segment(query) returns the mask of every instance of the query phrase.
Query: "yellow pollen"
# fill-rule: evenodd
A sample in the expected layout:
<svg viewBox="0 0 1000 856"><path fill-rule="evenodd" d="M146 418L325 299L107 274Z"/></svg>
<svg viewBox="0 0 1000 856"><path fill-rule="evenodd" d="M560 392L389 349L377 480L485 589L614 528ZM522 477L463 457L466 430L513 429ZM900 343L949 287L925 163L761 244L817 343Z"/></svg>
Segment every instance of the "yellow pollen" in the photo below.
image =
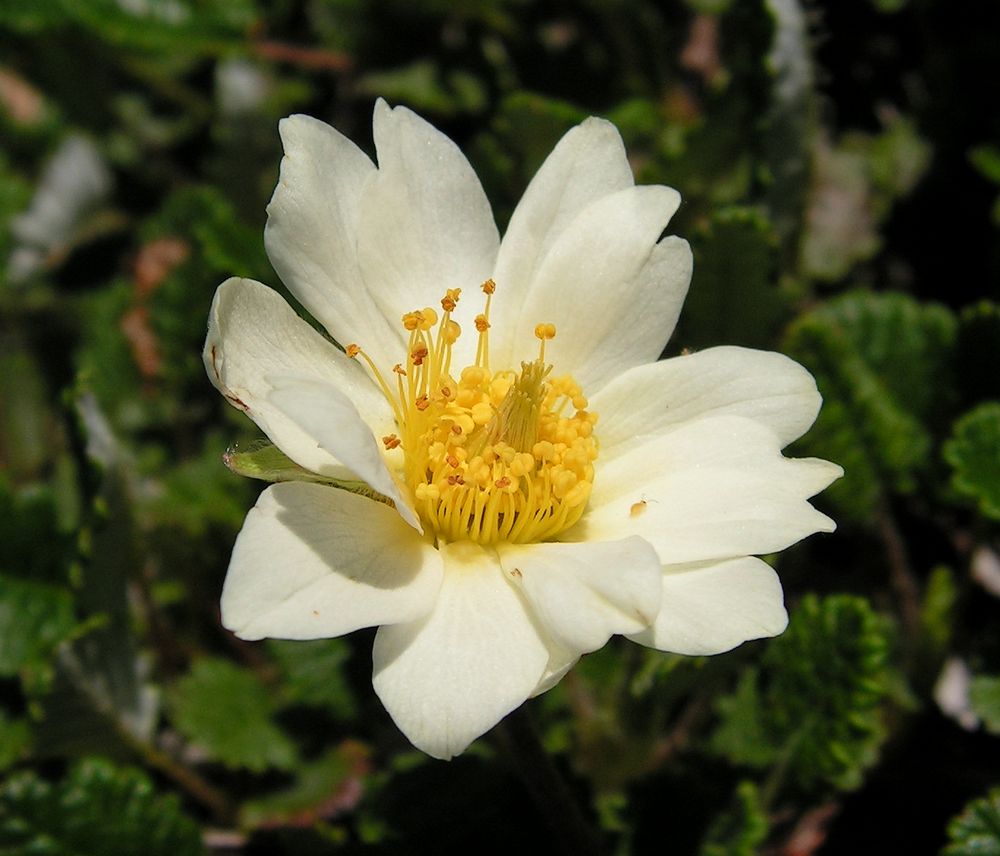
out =
<svg viewBox="0 0 1000 856"><path fill-rule="evenodd" d="M450 316L460 299L461 289L448 289L441 301L442 315L428 307L403 314L401 321L408 334L407 361L393 366L397 387L393 393L357 344L347 347L347 355L364 357L393 408L398 432L381 438L386 450L402 449L404 464L403 477L411 491L424 527L445 542L468 540L482 544L539 542L551 539L580 520L589 499L599 447L593 430L598 417L587 410L588 400L571 375L554 375L545 360L545 343L556 336L555 324L539 323L533 331L541 346L536 360L494 371L489 364L490 308L497 284L490 278L480 285L486 304L474 320L478 340L473 364L452 370L453 347L463 331Z"/></svg>

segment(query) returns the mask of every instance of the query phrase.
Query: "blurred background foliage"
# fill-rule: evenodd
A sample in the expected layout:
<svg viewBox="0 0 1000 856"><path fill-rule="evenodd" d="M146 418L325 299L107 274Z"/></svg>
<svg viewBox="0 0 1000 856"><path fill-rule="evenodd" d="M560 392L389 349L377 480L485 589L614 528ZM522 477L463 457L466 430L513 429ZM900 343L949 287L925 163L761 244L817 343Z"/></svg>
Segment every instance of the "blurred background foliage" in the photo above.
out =
<svg viewBox="0 0 1000 856"><path fill-rule="evenodd" d="M220 628L217 603L231 544L261 484L229 473L220 458L231 442L253 442L255 429L210 388L199 354L215 285L234 273L279 285L262 248L262 228L280 157L276 120L298 110L327 120L369 150L373 98L410 105L459 141L482 177L502 227L538 164L567 127L594 113L620 126L639 182L673 184L686 200L670 229L690 239L697 259L691 293L669 352L730 343L785 351L814 372L826 401L815 429L791 451L841 462L848 474L817 501L841 526L775 557L793 616L786 635L710 659L662 656L619 640L586 659L555 690L529 704L543 742L610 853L704 854L1000 853L1000 251L1000 78L996 50L1000 8L994 3L947 4L930 0L576 0L7 0L0 8L0 853L21 854L263 854L507 852L530 844L560 850L544 805L532 801L503 745L489 735L449 765L423 758L394 729L370 688L370 633L308 643L242 643Z"/></svg>

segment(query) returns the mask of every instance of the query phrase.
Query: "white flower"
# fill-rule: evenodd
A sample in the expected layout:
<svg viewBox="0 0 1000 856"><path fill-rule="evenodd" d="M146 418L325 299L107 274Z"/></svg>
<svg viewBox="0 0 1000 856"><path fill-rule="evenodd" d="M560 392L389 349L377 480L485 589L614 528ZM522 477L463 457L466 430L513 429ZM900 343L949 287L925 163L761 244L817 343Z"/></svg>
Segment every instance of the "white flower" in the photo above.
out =
<svg viewBox="0 0 1000 856"><path fill-rule="evenodd" d="M374 688L397 725L417 747L438 758L452 757L526 699L554 685L583 653L598 649L615 633L664 651L710 655L783 630L787 621L780 584L773 570L758 558L835 525L806 502L842 473L824 460L785 460L779 450L810 427L821 403L813 379L801 366L778 354L726 346L658 362L688 288L692 256L685 240L660 235L679 204L678 193L663 186L635 186L619 134L610 123L591 117L563 137L526 190L501 243L483 190L459 148L416 114L378 102L373 118L378 165L330 126L300 115L280 123L285 154L264 237L272 263L290 291L348 353L318 335L276 292L252 280L230 279L217 289L204 356L212 382L297 464L323 476L362 480L392 503L302 480L276 484L263 491L237 539L222 596L223 623L243 639L331 637L376 625Z"/></svg>

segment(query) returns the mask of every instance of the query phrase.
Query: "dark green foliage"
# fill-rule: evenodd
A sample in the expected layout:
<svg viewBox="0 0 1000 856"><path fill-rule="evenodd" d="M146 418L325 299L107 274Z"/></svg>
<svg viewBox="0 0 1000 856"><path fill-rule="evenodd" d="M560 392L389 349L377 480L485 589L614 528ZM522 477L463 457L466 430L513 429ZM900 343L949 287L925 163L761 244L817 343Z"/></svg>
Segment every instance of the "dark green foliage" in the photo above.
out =
<svg viewBox="0 0 1000 856"><path fill-rule="evenodd" d="M948 825L948 835L951 842L942 850L942 856L997 856L1000 852L1000 789L992 789L984 797L974 800L967 805L961 814L955 817Z"/></svg>
<svg viewBox="0 0 1000 856"><path fill-rule="evenodd" d="M158 796L148 776L137 769L116 767L108 762L94 759L79 762L60 783L52 784L29 770L10 776L0 788L0 850L6 854L49 856L134 856L139 853L155 856L194 856L205 853L197 826L181 813L176 796Z"/></svg>
<svg viewBox="0 0 1000 856"><path fill-rule="evenodd" d="M840 594L821 599L810 594L795 608L787 632L769 643L758 669L747 670L735 694L718 700L720 724L713 738L713 749L738 764L761 767L777 762L804 788L831 787L842 791L859 787L865 770L874 763L885 733L881 710L888 693L889 632L885 619L876 614L864 599Z"/></svg>

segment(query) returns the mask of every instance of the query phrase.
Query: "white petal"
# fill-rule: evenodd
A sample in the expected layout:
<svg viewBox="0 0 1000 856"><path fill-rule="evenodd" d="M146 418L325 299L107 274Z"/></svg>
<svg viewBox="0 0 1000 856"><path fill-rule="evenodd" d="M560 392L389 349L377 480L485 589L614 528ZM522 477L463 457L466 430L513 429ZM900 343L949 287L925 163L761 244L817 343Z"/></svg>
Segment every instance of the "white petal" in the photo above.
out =
<svg viewBox="0 0 1000 856"><path fill-rule="evenodd" d="M660 563L651 545L641 538L634 537L618 541L597 543L547 543L503 546L499 551L504 572L521 589L535 616L552 642L576 655L600 649L613 634L635 633L648 626L657 614L660 603Z"/></svg>
<svg viewBox="0 0 1000 856"><path fill-rule="evenodd" d="M341 345L359 341L377 365L390 365L399 360L404 347L401 327L386 319L364 287L357 256L357 240L362 194L366 181L376 170L369 157L343 135L321 121L299 115L283 119L279 125L284 151L279 180L268 208L265 242L271 262L288 289Z"/></svg>
<svg viewBox="0 0 1000 856"><path fill-rule="evenodd" d="M662 606L654 624L648 629L629 636L636 642L665 651L688 655L711 655L729 650L748 640L775 636L784 631L787 621L781 585L775 572L764 562L754 557L742 557L710 565L667 568L662 576Z"/></svg>
<svg viewBox="0 0 1000 856"><path fill-rule="evenodd" d="M399 514L414 528L422 532L419 520L404 490L391 473L371 431L363 421L350 400L331 384L311 379L287 376L266 378L272 389L267 400L307 436L311 437L317 449L324 451L340 460L370 486L393 501Z"/></svg>
<svg viewBox="0 0 1000 856"><path fill-rule="evenodd" d="M621 137L612 123L592 116L565 134L536 173L514 211L499 251L494 278L498 285L498 297L494 302L492 314L497 355L510 360L510 345L516 345L509 332L518 317L520 306L543 259L555 241L571 222L591 203L616 191L632 186L634 182Z"/></svg>
<svg viewBox="0 0 1000 856"><path fill-rule="evenodd" d="M366 287L387 318L395 324L404 312L437 304L448 288L476 289L492 272L499 241L489 204L475 173L455 143L406 108L391 109L380 99L375 108L373 129L379 168L366 185L362 199L358 251Z"/></svg>
<svg viewBox="0 0 1000 856"><path fill-rule="evenodd" d="M505 578L495 552L468 542L441 545L446 570L434 611L425 619L407 624L380 627L375 640L373 686L395 723L414 745L434 757L446 759L458 753L532 695L550 655L521 598Z"/></svg>
<svg viewBox="0 0 1000 856"><path fill-rule="evenodd" d="M430 612L440 586L443 567L438 552L409 527L386 505L342 490L314 484L293 482L273 485L264 491L248 515L234 548L222 596L222 623L242 638L314 639L337 636L362 627L413 620Z"/></svg>
<svg viewBox="0 0 1000 856"><path fill-rule="evenodd" d="M517 321L510 328L514 349L507 359L498 351L497 365L517 365L520 359L533 358L535 325L543 321L556 324L557 337L547 345L546 356L557 374L570 371L586 391L596 390L614 376L637 364L658 358L675 321L689 281L691 265L687 242L674 238L657 245L659 236L679 204L679 195L670 188L655 186L628 187L592 203L569 225L551 247L521 304Z"/></svg>
<svg viewBox="0 0 1000 856"><path fill-rule="evenodd" d="M392 418L390 406L362 369L300 318L276 291L252 280L231 277L218 288L210 311L209 328L203 355L209 379L233 405L246 412L279 448L301 465L315 472L342 477L345 470L330 451L318 448L314 438L269 399L273 387L268 378L289 374L312 379L334 386L371 428L384 434L391 430Z"/></svg>
<svg viewBox="0 0 1000 856"><path fill-rule="evenodd" d="M786 459L780 455L780 442L772 430L743 417L719 416L692 421L665 435L638 442L604 466L599 457L590 508L576 528L565 534L565 540L608 540L630 535L643 536L654 546L664 565L767 553L780 550L817 531L833 531L836 524L805 501L841 475L841 467L816 459Z"/></svg>
<svg viewBox="0 0 1000 856"><path fill-rule="evenodd" d="M813 423L822 401L814 380L806 369L782 354L735 347L716 347L699 352L633 368L590 397L592 410L600 415L601 460L608 461L629 448L627 443L637 437L665 433L693 419L716 415L744 416L771 428L784 446L801 436Z"/></svg>

